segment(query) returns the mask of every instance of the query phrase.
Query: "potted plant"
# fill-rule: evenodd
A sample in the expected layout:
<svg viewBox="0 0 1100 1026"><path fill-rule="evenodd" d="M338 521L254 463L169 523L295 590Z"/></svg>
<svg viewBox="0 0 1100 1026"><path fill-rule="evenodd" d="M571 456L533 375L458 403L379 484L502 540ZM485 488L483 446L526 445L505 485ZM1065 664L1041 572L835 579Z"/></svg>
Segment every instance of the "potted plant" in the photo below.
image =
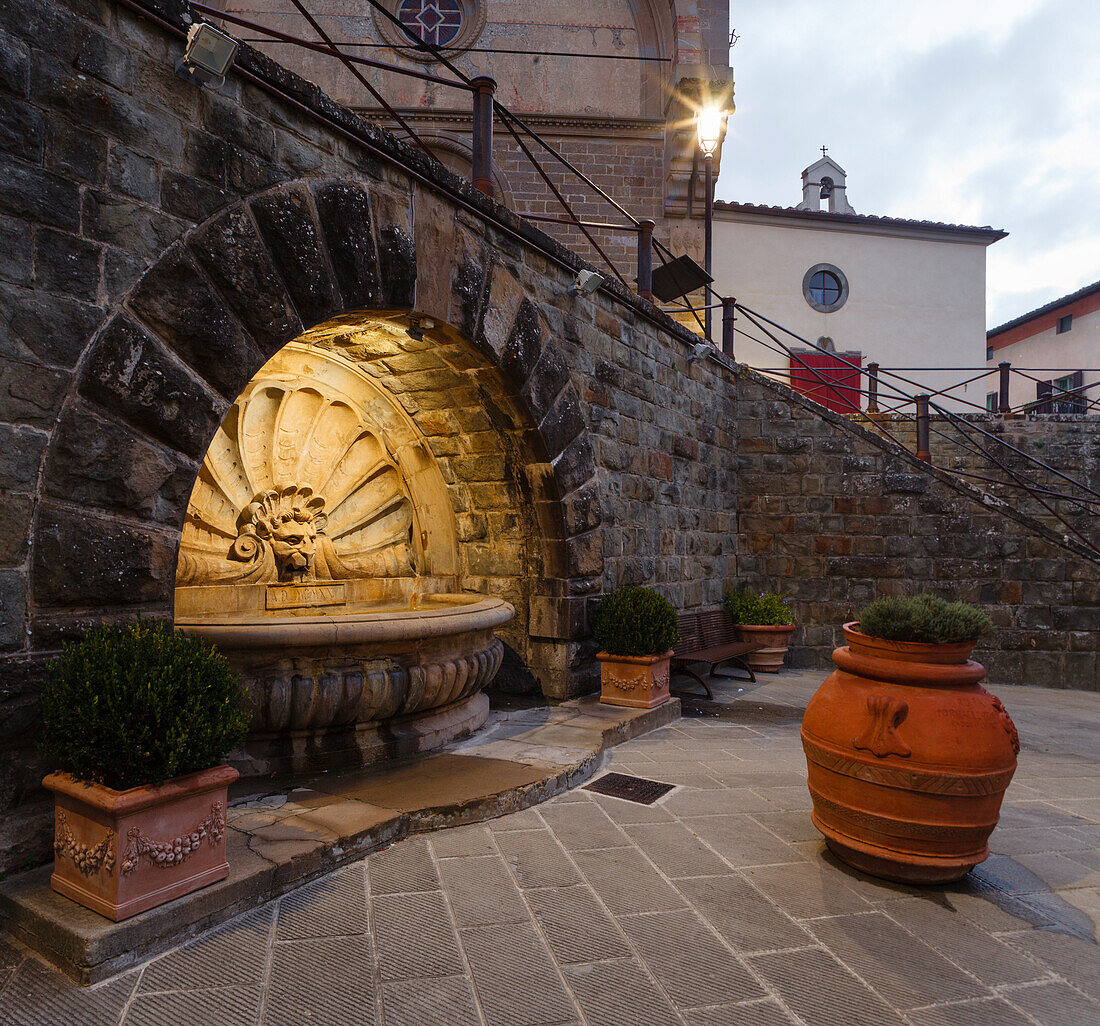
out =
<svg viewBox="0 0 1100 1026"><path fill-rule="evenodd" d="M792 609L780 595L773 593L759 594L741 586L727 592L723 605L739 629L742 641L761 643L764 647L745 655L745 661L753 671L777 673L782 667L794 630Z"/></svg>
<svg viewBox="0 0 1100 1026"><path fill-rule="evenodd" d="M51 663L42 698L41 751L56 769L42 783L55 794L54 890L117 922L227 876L226 825L227 788L238 772L220 761L244 735L248 723L247 702L225 659L204 639L174 631L167 620L143 620L124 626L102 626L89 631Z"/></svg>
<svg viewBox="0 0 1100 1026"><path fill-rule="evenodd" d="M596 655L601 664L601 703L638 708L652 708L669 701L669 672L672 649L678 638L677 613L669 601L652 590L638 587L622 587L605 595L592 620L593 635L600 649Z"/></svg>
<svg viewBox="0 0 1100 1026"><path fill-rule="evenodd" d="M998 819L1002 798L1015 770L1019 744L1016 728L1000 701L978 685L986 670L968 658L977 640L993 628L988 618L974 607L923 594L914 598L882 597L861 610L858 621L843 625L848 644L833 651L836 670L820 687L806 708L801 732L813 805L813 821L837 857L870 874L905 883L929 884L957 880L988 856L988 839Z"/></svg>

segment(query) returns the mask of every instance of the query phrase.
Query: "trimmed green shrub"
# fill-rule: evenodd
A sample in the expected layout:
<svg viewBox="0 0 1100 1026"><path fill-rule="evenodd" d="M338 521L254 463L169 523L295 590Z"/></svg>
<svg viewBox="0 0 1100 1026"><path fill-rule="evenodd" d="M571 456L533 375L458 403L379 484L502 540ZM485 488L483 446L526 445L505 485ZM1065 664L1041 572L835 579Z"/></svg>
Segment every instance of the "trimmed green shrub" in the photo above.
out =
<svg viewBox="0 0 1100 1026"><path fill-rule="evenodd" d="M592 627L594 637L601 650L613 655L628 655L635 656L660 654L672 649L679 637L676 611L669 601L654 591L639 587L622 587L611 592L603 598L593 618Z"/></svg>
<svg viewBox="0 0 1100 1026"><path fill-rule="evenodd" d="M735 624L761 626L784 626L793 624L793 614L791 608L780 595L773 593L758 594L744 587L740 587L727 592L723 605Z"/></svg>
<svg viewBox="0 0 1100 1026"><path fill-rule="evenodd" d="M225 658L206 640L174 630L166 620L141 620L124 626L105 625L87 631L82 640L66 645L60 657L50 663L48 679L41 697L42 725L40 748L55 770L121 790L141 785L157 785L173 777L215 766L244 737L249 721L247 699Z"/></svg>
<svg viewBox="0 0 1100 1026"><path fill-rule="evenodd" d="M929 643L951 643L974 641L993 630L992 622L980 609L962 602L952 602L928 593L921 593L915 597L889 596L877 598L859 612L859 630L864 634L888 640Z"/></svg>

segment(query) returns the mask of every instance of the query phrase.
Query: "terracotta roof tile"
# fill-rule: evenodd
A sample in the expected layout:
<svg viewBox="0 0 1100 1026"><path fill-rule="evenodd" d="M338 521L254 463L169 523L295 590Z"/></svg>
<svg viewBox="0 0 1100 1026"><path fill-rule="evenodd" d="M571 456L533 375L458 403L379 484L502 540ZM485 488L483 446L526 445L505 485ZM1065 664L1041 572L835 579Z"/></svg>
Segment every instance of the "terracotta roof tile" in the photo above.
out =
<svg viewBox="0 0 1100 1026"><path fill-rule="evenodd" d="M841 224L860 224L907 228L917 230L969 235L988 239L991 243L1007 236L1006 231L988 226L969 226L923 220L904 219L879 216L808 210L796 208L724 201L716 201L714 205L716 211L727 210L739 212L765 214L783 217L816 219Z"/></svg>

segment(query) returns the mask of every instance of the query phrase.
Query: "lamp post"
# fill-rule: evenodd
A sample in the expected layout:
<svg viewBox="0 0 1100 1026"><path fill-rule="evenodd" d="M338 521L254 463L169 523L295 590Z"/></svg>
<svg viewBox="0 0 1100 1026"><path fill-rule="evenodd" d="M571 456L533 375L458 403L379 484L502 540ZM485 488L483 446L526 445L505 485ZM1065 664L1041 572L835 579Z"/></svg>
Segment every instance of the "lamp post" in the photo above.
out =
<svg viewBox="0 0 1100 1026"><path fill-rule="evenodd" d="M704 268L709 276L712 272L713 187L713 157L721 138L724 115L718 107L708 106L698 111L697 118L698 143L704 155L705 171L705 235ZM708 297L704 301L705 333L708 341L712 339L710 302Z"/></svg>

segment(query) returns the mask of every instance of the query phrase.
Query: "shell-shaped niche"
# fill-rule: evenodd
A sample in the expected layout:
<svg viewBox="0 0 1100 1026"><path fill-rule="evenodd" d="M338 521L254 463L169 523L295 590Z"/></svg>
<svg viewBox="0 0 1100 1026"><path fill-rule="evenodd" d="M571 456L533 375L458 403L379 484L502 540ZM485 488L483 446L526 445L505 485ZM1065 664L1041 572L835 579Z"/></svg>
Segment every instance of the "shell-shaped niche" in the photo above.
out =
<svg viewBox="0 0 1100 1026"><path fill-rule="evenodd" d="M394 577L453 573L454 519L443 478L413 422L386 391L342 356L293 342L265 365L232 406L210 445L191 495L181 545L176 585L242 584Z"/></svg>

